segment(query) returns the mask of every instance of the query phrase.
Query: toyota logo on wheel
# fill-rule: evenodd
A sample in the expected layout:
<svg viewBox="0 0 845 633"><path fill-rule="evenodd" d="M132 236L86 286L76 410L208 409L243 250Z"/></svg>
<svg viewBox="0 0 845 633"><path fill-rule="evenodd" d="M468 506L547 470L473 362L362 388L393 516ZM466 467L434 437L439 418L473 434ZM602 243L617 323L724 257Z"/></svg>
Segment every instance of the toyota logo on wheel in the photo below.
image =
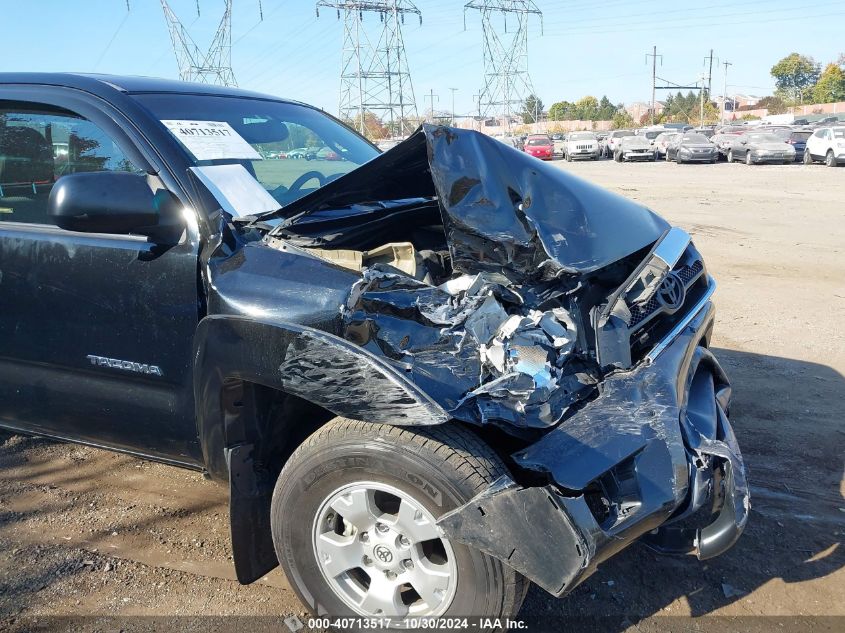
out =
<svg viewBox="0 0 845 633"><path fill-rule="evenodd" d="M683 282L679 276L674 272L670 272L662 282L657 293L657 298L661 305L669 310L674 311L681 307L685 301L686 290Z"/></svg>
<svg viewBox="0 0 845 633"><path fill-rule="evenodd" d="M389 548L383 545L379 545L374 548L374 553L377 558L383 563L390 563L393 559L393 555Z"/></svg>

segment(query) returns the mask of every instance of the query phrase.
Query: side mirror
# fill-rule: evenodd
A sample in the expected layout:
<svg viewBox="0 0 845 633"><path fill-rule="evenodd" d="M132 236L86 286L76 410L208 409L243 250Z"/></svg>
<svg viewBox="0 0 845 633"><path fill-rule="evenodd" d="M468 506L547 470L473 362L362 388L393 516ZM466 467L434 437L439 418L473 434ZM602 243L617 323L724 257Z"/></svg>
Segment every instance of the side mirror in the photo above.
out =
<svg viewBox="0 0 845 633"><path fill-rule="evenodd" d="M68 230L81 232L115 234L137 234L155 237L160 236L163 230L172 234L173 225L172 221L177 201L171 193L164 189L153 191L148 175L122 172L88 172L65 175L57 181L50 194L48 206L50 216L58 227ZM164 217L172 220L163 222Z"/></svg>

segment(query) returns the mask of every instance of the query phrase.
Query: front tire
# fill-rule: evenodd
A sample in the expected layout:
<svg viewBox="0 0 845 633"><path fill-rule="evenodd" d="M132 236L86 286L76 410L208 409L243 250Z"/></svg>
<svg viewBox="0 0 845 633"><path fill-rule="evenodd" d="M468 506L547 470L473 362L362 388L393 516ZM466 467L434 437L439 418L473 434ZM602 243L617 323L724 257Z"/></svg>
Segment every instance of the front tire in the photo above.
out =
<svg viewBox="0 0 845 633"><path fill-rule="evenodd" d="M729 163L733 163L734 161L734 156L732 150L729 150L727 156L727 162Z"/></svg>
<svg viewBox="0 0 845 633"><path fill-rule="evenodd" d="M278 479L271 506L272 533L277 556L293 588L312 613L346 617L409 617L475 615L493 618L513 617L518 612L528 586L525 578L493 557L441 537L434 524L440 516L464 504L508 470L487 445L467 430L455 425L409 429L337 418L310 436L290 457Z"/></svg>

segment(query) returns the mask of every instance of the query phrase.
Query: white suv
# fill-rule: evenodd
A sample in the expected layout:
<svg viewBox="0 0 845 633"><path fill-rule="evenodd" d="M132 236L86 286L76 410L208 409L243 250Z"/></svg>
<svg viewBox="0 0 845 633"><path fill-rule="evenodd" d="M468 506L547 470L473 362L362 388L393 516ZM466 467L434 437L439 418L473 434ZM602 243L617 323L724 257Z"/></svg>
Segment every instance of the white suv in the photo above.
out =
<svg viewBox="0 0 845 633"><path fill-rule="evenodd" d="M566 135L564 146L564 155L567 161L571 161L575 159L586 159L595 160L599 158L599 143L596 135L591 132L581 131L583 132L572 132Z"/></svg>
<svg viewBox="0 0 845 633"><path fill-rule="evenodd" d="M808 165L818 161L823 161L828 167L833 167L839 164L845 164L845 126L818 128L807 140L803 160L804 164Z"/></svg>

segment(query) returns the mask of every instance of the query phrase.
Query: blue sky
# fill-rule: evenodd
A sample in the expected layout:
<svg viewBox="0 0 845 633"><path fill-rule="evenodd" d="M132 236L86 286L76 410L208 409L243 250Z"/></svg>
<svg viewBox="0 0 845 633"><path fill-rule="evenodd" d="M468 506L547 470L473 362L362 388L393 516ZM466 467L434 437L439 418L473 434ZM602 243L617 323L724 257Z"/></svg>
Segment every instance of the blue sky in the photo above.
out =
<svg viewBox="0 0 845 633"><path fill-rule="evenodd" d="M530 23L529 68L536 91L547 106L558 100L607 95L614 103L650 100L651 70L644 56L656 44L663 59L657 75L679 83L695 81L704 68L704 58L712 47L719 61L732 61L728 77L729 93L768 94L774 88L768 71L779 58L795 50L826 64L844 51L845 0L812 2L769 0L709 0L665 2L629 0L534 0L544 14L544 33L536 19ZM128 14L125 0L0 0L0 71L80 71L177 77L177 69L159 0L131 0ZM313 0L263 0L264 22L259 22L258 0L233 0L233 67L240 86L308 102L333 112L337 111L342 25L330 9L316 18ZM459 88L455 96L457 113L473 113L473 96L481 85L481 30L478 15L469 12L465 31L461 0L416 0L424 21L407 20L404 35L419 110L429 104L422 97L432 89L439 95L438 109L451 109L451 87ZM201 49L208 45L223 9L223 0L199 0L201 15L197 17L195 0L169 0ZM714 64L714 94L722 92L723 66Z"/></svg>

